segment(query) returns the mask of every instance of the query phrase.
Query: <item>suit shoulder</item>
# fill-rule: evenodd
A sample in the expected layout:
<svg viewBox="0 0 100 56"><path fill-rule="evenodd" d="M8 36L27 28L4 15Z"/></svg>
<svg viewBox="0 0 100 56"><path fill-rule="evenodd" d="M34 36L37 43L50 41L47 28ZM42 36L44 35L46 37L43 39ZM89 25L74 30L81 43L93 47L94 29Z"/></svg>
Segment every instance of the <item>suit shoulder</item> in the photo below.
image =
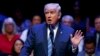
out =
<svg viewBox="0 0 100 56"><path fill-rule="evenodd" d="M67 30L71 31L75 31L74 30L72 27L67 26L63 24L62 25L63 29L69 31Z"/></svg>
<svg viewBox="0 0 100 56"><path fill-rule="evenodd" d="M35 31L43 29L43 28L45 24L43 23L41 24L37 24L31 27L31 29L33 29Z"/></svg>
<svg viewBox="0 0 100 56"><path fill-rule="evenodd" d="M74 29L70 27L63 24L62 23L60 28L62 29L60 30L67 34L73 34L74 33Z"/></svg>
<svg viewBox="0 0 100 56"><path fill-rule="evenodd" d="M85 56L85 51L80 51L82 52L79 52L77 56Z"/></svg>

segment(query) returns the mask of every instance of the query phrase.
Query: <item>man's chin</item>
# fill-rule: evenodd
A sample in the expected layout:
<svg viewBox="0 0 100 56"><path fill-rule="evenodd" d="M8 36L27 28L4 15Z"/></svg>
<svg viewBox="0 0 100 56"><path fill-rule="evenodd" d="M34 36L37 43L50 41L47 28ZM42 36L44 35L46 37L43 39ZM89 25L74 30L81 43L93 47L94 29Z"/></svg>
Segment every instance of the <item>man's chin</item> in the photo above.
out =
<svg viewBox="0 0 100 56"><path fill-rule="evenodd" d="M48 22L47 23L48 25L52 25L54 23Z"/></svg>

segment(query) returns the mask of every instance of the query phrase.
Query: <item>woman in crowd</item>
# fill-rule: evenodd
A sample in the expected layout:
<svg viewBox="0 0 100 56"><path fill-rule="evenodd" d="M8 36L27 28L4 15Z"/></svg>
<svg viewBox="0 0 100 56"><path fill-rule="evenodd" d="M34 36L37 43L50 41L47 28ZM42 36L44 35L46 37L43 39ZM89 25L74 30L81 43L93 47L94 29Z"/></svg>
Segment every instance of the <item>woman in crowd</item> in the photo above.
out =
<svg viewBox="0 0 100 56"><path fill-rule="evenodd" d="M5 19L3 23L2 32L2 34L0 34L0 56L7 56L12 54L12 47L16 39L19 39L20 36L18 35L16 29L16 25L13 19L14 18L9 17Z"/></svg>
<svg viewBox="0 0 100 56"><path fill-rule="evenodd" d="M12 56L19 56L19 54L21 50L22 46L23 48L24 43L21 39L17 39L19 40L16 40L12 48Z"/></svg>

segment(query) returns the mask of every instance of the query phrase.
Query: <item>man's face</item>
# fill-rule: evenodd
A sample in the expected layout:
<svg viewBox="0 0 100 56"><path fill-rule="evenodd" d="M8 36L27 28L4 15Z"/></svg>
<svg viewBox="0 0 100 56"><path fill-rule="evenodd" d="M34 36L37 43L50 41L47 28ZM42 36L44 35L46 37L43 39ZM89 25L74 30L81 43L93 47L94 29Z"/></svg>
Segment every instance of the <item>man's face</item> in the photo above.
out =
<svg viewBox="0 0 100 56"><path fill-rule="evenodd" d="M95 51L95 47L93 43L90 43L85 45L85 50L87 54L93 54Z"/></svg>
<svg viewBox="0 0 100 56"><path fill-rule="evenodd" d="M32 21L32 25L39 24L41 23L41 17L39 16L34 16Z"/></svg>
<svg viewBox="0 0 100 56"><path fill-rule="evenodd" d="M63 23L66 25L71 27L73 23L71 20L64 19L62 22Z"/></svg>
<svg viewBox="0 0 100 56"><path fill-rule="evenodd" d="M55 25L58 21L60 18L60 12L57 12L59 11L52 9L47 10L45 11L46 23L48 24Z"/></svg>
<svg viewBox="0 0 100 56"><path fill-rule="evenodd" d="M95 22L95 26L96 30L100 32L100 19L96 19Z"/></svg>

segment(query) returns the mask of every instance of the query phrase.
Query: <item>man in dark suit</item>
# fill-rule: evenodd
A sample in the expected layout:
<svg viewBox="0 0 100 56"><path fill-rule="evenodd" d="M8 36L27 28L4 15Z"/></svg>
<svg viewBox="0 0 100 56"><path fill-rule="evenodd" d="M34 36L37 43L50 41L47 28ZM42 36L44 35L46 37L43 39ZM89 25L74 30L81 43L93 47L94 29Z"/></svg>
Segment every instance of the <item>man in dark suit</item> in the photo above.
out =
<svg viewBox="0 0 100 56"><path fill-rule="evenodd" d="M72 36L69 35L72 34L74 31L72 28L65 26L61 23L60 24L59 20L61 17L61 8L58 3L49 3L47 4L46 4L44 8L44 12L46 19L46 23L45 23L38 25L33 26L29 31L27 39L24 46L21 51L20 56L29 56L32 50L34 49L34 56L76 56L77 54L77 47L82 38L83 38L82 33L79 29L79 31L77 30L74 35L75 36L70 35Z"/></svg>
<svg viewBox="0 0 100 56"><path fill-rule="evenodd" d="M94 35L96 42L97 50L99 50L100 52L100 16L97 16L94 21L95 29L96 30L93 35Z"/></svg>

